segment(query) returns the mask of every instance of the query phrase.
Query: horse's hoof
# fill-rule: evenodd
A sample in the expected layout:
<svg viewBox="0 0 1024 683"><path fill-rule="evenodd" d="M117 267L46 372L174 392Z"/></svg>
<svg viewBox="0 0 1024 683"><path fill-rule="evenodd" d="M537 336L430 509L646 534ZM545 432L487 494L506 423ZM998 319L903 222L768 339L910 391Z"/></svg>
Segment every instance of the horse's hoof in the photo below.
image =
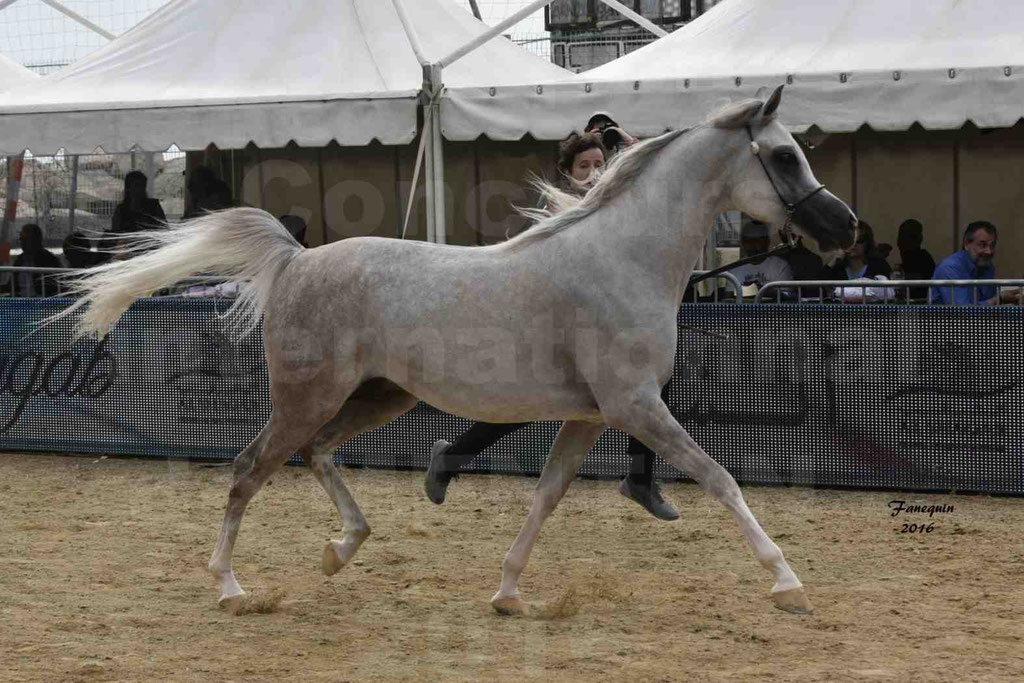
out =
<svg viewBox="0 0 1024 683"><path fill-rule="evenodd" d="M218 606L230 613L235 613L246 601L248 597L244 590L239 593L222 595L218 601Z"/></svg>
<svg viewBox="0 0 1024 683"><path fill-rule="evenodd" d="M512 596L510 597L496 597L491 600L491 604L497 613L503 615L508 616L523 615L526 611L526 606L518 596Z"/></svg>
<svg viewBox="0 0 1024 683"><path fill-rule="evenodd" d="M348 563L340 557L342 546L341 542L331 540L325 545L322 556L322 570L324 575L331 576L335 574Z"/></svg>
<svg viewBox="0 0 1024 683"><path fill-rule="evenodd" d="M804 591L803 587L798 587L792 589L776 592L772 594L775 605L778 609L791 613L798 614L811 614L813 609Z"/></svg>

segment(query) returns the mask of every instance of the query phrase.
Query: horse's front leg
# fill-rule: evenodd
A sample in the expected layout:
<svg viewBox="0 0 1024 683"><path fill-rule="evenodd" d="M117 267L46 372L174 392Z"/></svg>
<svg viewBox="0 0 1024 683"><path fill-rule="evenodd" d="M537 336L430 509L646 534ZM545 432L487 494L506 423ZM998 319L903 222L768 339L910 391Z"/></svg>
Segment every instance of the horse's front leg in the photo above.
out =
<svg viewBox="0 0 1024 683"><path fill-rule="evenodd" d="M569 420L563 424L555 440L535 491L530 510L521 530L504 558L500 588L490 601L494 609L501 614L521 614L524 608L518 588L518 580L526 564L544 521L556 507L568 489L586 455L605 429L604 425Z"/></svg>
<svg viewBox="0 0 1024 683"><path fill-rule="evenodd" d="M804 593L803 586L786 561L780 549L763 530L749 509L734 478L696 443L675 419L654 388L648 390L640 389L615 399L615 406L602 406L602 410L611 425L633 435L676 467L683 471L732 512L760 564L773 573L775 580L771 593L776 606L783 610L796 613L811 613L811 606Z"/></svg>

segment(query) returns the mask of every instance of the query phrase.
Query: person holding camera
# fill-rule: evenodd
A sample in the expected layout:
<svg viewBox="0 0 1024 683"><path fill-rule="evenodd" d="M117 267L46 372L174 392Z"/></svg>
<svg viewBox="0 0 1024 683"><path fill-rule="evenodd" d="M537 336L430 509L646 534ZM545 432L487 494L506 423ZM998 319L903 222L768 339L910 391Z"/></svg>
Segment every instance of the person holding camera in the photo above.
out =
<svg viewBox="0 0 1024 683"><path fill-rule="evenodd" d="M596 112L588 121L584 129L586 133L590 133L599 136L610 157L639 142L637 138L631 137L607 112Z"/></svg>

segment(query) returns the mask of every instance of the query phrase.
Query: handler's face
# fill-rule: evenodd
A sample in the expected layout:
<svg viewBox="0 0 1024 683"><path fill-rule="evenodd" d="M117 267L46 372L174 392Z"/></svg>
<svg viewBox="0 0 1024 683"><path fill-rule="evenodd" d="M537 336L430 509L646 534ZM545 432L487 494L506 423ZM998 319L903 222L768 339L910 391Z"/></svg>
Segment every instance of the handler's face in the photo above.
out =
<svg viewBox="0 0 1024 683"><path fill-rule="evenodd" d="M571 175L573 179L582 183L590 180L592 185L593 180L591 176L597 170L604 166L604 156L601 150L597 148L592 148L575 155Z"/></svg>

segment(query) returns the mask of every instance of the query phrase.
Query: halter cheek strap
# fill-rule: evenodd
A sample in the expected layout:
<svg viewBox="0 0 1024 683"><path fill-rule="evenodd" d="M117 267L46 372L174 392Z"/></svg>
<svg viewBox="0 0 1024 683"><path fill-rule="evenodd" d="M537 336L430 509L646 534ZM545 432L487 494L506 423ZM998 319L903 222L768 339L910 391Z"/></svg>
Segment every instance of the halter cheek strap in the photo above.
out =
<svg viewBox="0 0 1024 683"><path fill-rule="evenodd" d="M823 190L826 187L822 184L817 187L795 202L788 201L779 189L772 175L760 154L760 147L754 138L751 128L748 124L746 130L751 143L751 150L759 162L772 188L785 208L786 219L781 231L790 247L795 246L796 242L791 230L793 214L808 200Z"/></svg>

